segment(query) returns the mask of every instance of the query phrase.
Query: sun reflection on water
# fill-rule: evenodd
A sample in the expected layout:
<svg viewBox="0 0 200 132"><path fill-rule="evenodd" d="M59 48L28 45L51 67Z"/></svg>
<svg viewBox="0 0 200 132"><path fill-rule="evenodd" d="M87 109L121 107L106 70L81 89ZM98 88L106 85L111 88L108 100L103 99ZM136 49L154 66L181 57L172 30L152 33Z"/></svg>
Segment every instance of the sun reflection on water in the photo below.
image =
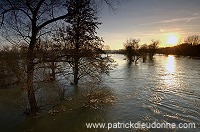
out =
<svg viewBox="0 0 200 132"><path fill-rule="evenodd" d="M174 56L170 55L169 55L165 63L165 65L164 76L162 77L164 85L165 86L164 89L167 90L171 89L172 90L171 88L176 89L178 84L180 83L177 82L176 73L176 61Z"/></svg>
<svg viewBox="0 0 200 132"><path fill-rule="evenodd" d="M172 55L168 56L166 63L165 69L166 71L166 73L171 74L173 74L175 71L176 63L175 65L175 60L174 56L170 56Z"/></svg>

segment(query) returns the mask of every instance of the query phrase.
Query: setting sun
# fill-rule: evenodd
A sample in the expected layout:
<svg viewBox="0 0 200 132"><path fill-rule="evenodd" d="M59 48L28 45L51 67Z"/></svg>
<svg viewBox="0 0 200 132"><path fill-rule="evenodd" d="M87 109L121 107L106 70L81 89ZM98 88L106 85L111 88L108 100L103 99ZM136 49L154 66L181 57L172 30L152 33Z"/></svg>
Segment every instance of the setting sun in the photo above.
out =
<svg viewBox="0 0 200 132"><path fill-rule="evenodd" d="M167 39L167 44L174 45L176 45L178 42L178 38L176 36L172 35L170 35Z"/></svg>
<svg viewBox="0 0 200 132"><path fill-rule="evenodd" d="M165 32L167 33L162 33L156 36L158 36L157 40L158 38L161 42L162 43L158 46L163 47L169 47L174 46L181 42L181 37L183 37L179 34L181 33L175 32Z"/></svg>

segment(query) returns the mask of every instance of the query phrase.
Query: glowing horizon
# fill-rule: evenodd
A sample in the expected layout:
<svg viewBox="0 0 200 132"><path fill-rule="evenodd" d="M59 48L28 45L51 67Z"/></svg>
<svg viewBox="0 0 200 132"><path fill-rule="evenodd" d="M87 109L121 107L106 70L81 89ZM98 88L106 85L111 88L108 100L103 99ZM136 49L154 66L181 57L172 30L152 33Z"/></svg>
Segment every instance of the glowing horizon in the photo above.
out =
<svg viewBox="0 0 200 132"><path fill-rule="evenodd" d="M200 6L200 1L193 0L187 1L189 0L175 0L171 1L151 0L135 0L133 1L127 1L122 3L117 9L116 13L109 13L108 10L104 10L101 15L100 20L102 24L97 32L100 37L103 37L105 44L110 46L110 49L116 50L124 48L123 44L128 38L140 39L140 45L145 44L150 44L152 40L158 40L161 42L159 47L164 47L173 46L182 42L184 42L185 37L192 35L200 35L200 30L199 26L200 20L200 11L199 4Z"/></svg>
<svg viewBox="0 0 200 132"><path fill-rule="evenodd" d="M153 34L150 36L145 37L141 38L143 37L139 37L143 35L138 35L138 37L126 37L122 35L117 35L119 36L115 38L117 39L110 40L111 43L116 43L113 45L109 45L106 40L104 40L105 42L104 44L109 46L111 50L116 50L125 48L124 47L124 42L126 42L126 40L130 38L136 39L140 39L139 45L147 44L147 45L151 44L151 40L156 40L160 41L159 47L171 47L184 42L182 41L185 39L186 35L184 36L183 34L181 37L180 33L174 32L175 33L169 32L171 33L163 33L157 34ZM126 38L126 39L122 39L122 38Z"/></svg>

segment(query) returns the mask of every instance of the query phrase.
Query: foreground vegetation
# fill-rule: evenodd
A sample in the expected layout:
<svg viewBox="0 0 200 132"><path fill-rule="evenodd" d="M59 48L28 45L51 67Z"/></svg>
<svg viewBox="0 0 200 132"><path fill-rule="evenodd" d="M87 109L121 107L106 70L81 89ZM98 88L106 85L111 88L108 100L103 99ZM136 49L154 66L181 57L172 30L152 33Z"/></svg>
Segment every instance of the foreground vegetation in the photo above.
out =
<svg viewBox="0 0 200 132"><path fill-rule="evenodd" d="M17 84L21 86L21 89L26 90L29 109L30 113L36 114L39 109L36 96L37 87L38 83L46 81L54 81L59 78L73 78L71 84L77 85L79 80L87 76L97 81L102 73L107 73L111 68L112 59L103 51L103 40L97 36L96 30L99 25L97 14L97 5L100 2L104 2L110 6L112 5L110 1L104 0L105 1L83 0L39 0L35 1L13 0L2 0L0 3L0 25L2 33L6 41L13 45L10 47L3 47L0 54L0 68L1 86L6 86L12 84Z"/></svg>

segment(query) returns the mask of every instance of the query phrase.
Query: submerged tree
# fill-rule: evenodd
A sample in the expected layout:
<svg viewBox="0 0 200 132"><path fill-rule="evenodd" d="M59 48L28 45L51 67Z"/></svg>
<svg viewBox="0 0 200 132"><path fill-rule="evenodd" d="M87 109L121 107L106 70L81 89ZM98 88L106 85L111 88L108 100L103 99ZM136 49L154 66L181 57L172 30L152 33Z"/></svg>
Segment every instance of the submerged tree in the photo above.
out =
<svg viewBox="0 0 200 132"><path fill-rule="evenodd" d="M158 46L160 43L160 41L156 40L152 40L152 43L149 45L148 45L149 59L152 60L154 55L155 55L156 52L158 48Z"/></svg>
<svg viewBox="0 0 200 132"><path fill-rule="evenodd" d="M96 29L97 29L99 24L101 24L97 21L96 10L91 6L94 6L91 0L74 0L67 2L68 13L72 14L76 13L76 15L75 16L66 18L65 21L70 24L65 27L60 28L60 30L55 37L57 42L63 43L65 55L70 61L68 61L68 62L72 68L73 80L73 84L78 84L78 80L86 76L95 77L99 77L100 73L107 72L110 68L110 64L108 63L112 61L108 56L104 56L101 54L104 54L103 47L103 40L96 35Z"/></svg>
<svg viewBox="0 0 200 132"><path fill-rule="evenodd" d="M142 55L143 62L145 62L147 58L148 48L149 47L145 44L144 44L142 45L141 45L139 50L141 57Z"/></svg>
<svg viewBox="0 0 200 132"><path fill-rule="evenodd" d="M24 66L25 60L20 54L20 52L19 47L13 46L4 46L0 51L0 87L4 87L9 86L15 84L17 84L21 86L21 88L24 88L24 80L26 79Z"/></svg>
<svg viewBox="0 0 200 132"><path fill-rule="evenodd" d="M18 44L22 41L27 43L27 53L26 57L27 63L27 76L26 78L27 88L26 88L31 112L35 113L38 111L38 107L35 95L34 82L34 75L35 65L38 64L36 56L37 53L35 49L38 42L43 35L47 33L51 32L54 27L54 23L65 18L69 20L72 18L78 18L76 14L79 14L79 8L83 8L81 6L77 6L77 11L73 11L73 4L69 4L75 2L77 5L77 2L83 2L85 1L65 0L0 0L0 22L1 30L5 38L10 42L14 44ZM107 3L110 1L103 0ZM77 38L74 40L78 40L78 36ZM73 70L76 72L78 70ZM94 1L95 0L89 0ZM77 57L74 58L77 59Z"/></svg>
<svg viewBox="0 0 200 132"><path fill-rule="evenodd" d="M73 15L68 13L65 6L62 6L66 3L65 0L25 0L27 1L21 0L1 0L0 4L0 8L1 26L5 28L4 33L6 33L6 37L9 41L14 43L13 38L19 40L17 41L22 40L28 44L27 59L27 89L29 104L32 112L34 113L38 111L38 108L35 96L35 92L33 82L34 82L33 78L34 74L35 60L35 48L39 38L44 34L50 30L46 30L48 29L52 30L51 29L49 25L56 21L61 20L71 15Z"/></svg>
<svg viewBox="0 0 200 132"><path fill-rule="evenodd" d="M140 40L138 39L134 39L130 38L126 43L124 43L125 50L125 54L126 54L129 61L130 62L135 62L135 64L140 57L139 50L139 44Z"/></svg>
<svg viewBox="0 0 200 132"><path fill-rule="evenodd" d="M155 40L157 41L152 40L152 43L149 45L144 44L140 46L139 44L140 40L138 39L132 39L132 38L128 40L126 41L128 42L124 43L125 50L124 51L125 55L126 53L127 59L128 59L130 64L133 62L137 63L138 60L142 57L144 63L146 61L147 57L147 55L149 55L149 59L152 60L154 55L156 52L158 48L158 46L160 42L161 41Z"/></svg>

